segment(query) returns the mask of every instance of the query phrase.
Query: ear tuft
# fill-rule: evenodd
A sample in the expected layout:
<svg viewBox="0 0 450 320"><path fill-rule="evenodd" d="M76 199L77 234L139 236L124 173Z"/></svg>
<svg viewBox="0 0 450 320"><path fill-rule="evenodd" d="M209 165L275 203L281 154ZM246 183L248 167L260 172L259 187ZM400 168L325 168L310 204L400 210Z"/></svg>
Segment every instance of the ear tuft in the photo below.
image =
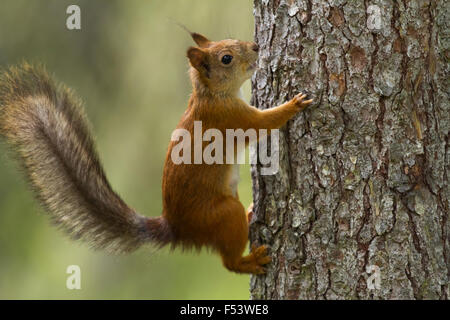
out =
<svg viewBox="0 0 450 320"><path fill-rule="evenodd" d="M204 48L208 47L211 41L204 36L198 33L192 32L190 33L192 38L196 43L199 47Z"/></svg>

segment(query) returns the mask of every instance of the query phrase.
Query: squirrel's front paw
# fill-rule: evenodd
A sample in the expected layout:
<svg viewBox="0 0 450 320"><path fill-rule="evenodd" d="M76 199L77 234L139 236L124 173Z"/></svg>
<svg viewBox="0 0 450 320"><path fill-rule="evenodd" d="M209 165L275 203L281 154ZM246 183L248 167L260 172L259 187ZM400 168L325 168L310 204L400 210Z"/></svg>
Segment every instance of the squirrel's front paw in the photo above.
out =
<svg viewBox="0 0 450 320"><path fill-rule="evenodd" d="M300 93L296 95L291 101L298 109L300 111L302 111L304 109L313 102L313 99L308 100L304 100L307 96L306 94Z"/></svg>

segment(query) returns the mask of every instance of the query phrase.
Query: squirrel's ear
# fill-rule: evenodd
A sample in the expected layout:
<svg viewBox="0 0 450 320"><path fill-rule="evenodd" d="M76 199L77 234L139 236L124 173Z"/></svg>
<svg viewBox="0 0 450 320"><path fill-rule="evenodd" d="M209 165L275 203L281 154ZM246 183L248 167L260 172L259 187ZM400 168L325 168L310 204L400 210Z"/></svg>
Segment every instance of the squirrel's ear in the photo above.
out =
<svg viewBox="0 0 450 320"><path fill-rule="evenodd" d="M190 33L192 38L196 43L199 47L204 48L208 47L210 42L211 41L204 36L198 33L192 32Z"/></svg>
<svg viewBox="0 0 450 320"><path fill-rule="evenodd" d="M203 50L199 48L195 47L190 47L187 52L187 56L190 62L190 64L202 74L209 78L209 72L210 70L209 65L207 59L207 53Z"/></svg>

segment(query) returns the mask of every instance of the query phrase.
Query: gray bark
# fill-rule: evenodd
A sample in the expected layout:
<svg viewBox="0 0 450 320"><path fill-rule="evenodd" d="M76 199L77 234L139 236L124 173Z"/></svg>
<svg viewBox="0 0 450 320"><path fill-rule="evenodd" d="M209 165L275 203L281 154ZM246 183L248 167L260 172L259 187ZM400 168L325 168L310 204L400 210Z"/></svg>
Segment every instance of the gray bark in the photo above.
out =
<svg viewBox="0 0 450 320"><path fill-rule="evenodd" d="M253 104L262 109L281 104L299 92L307 92L316 100L315 104L289 122L280 134L280 170L276 175L264 176L260 174L261 165L252 166L255 218L251 225L251 241L271 246L272 261L266 275L251 277L251 298L259 299L449 299L450 223L448 217L450 202L449 173L450 163L449 136L449 31L450 11L448 1L410 0L397 1L389 0L254 0L255 39L260 47L260 67L253 79ZM381 285L372 289L369 267L379 266Z"/></svg>

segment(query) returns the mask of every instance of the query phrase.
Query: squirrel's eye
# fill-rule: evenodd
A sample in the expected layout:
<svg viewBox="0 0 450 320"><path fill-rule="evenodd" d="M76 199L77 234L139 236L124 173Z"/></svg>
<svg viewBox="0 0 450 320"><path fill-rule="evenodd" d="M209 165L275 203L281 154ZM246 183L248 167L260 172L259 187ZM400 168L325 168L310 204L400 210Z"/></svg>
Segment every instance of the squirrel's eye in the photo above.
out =
<svg viewBox="0 0 450 320"><path fill-rule="evenodd" d="M224 55L221 60L222 63L227 65L227 64L231 63L231 62L233 58L231 55Z"/></svg>

